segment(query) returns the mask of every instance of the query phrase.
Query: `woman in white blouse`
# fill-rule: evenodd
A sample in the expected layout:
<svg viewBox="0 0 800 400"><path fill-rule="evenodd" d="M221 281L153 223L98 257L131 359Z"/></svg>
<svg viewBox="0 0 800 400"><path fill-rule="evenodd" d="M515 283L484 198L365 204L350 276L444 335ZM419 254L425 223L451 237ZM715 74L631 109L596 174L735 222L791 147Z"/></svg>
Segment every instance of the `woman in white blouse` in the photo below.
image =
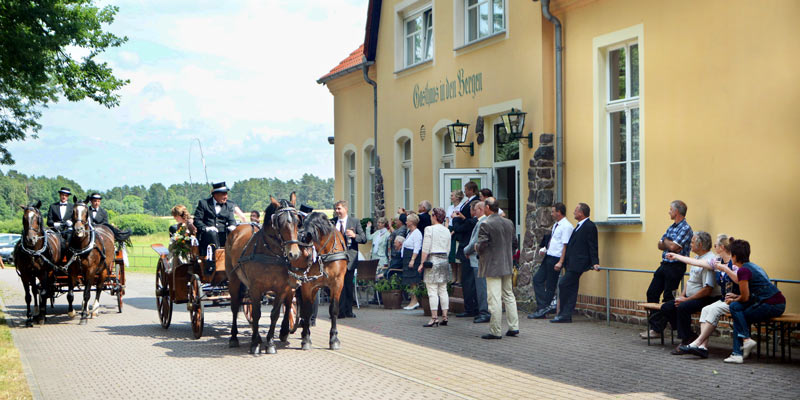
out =
<svg viewBox="0 0 800 400"><path fill-rule="evenodd" d="M445 211L441 208L433 208L432 213L432 225L425 229L422 247L422 262L428 261L432 263L431 267L424 271L424 281L426 285L431 311L431 320L424 327L447 325L448 319L449 298L447 291L447 285L452 279L452 273L448 259L448 253L450 249L451 237L449 229L442 224L446 219ZM442 319L437 320L438 309L441 305ZM421 274L424 266L419 266L418 270Z"/></svg>
<svg viewBox="0 0 800 400"><path fill-rule="evenodd" d="M418 271L421 259L418 256L421 250L423 241L422 235L417 228L419 221L419 217L415 214L408 214L406 221L406 225L408 229L408 233L401 252L403 269L402 280L403 284L409 286L412 291L421 280L422 276ZM418 299L412 293L409 305L403 308L410 311L419 307Z"/></svg>
<svg viewBox="0 0 800 400"><path fill-rule="evenodd" d="M376 276L382 275L388 266L387 246L386 241L390 235L389 226L387 219L382 217L377 220L376 232L370 233L371 222L367 222L367 240L372 241L372 248L370 254L370 259L378 259L379 261Z"/></svg>

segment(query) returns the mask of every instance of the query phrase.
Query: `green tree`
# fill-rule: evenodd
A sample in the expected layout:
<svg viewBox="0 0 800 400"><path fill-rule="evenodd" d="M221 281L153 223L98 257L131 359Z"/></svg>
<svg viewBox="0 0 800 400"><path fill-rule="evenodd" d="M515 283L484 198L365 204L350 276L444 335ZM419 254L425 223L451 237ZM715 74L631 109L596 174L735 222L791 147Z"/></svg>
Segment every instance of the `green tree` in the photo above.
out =
<svg viewBox="0 0 800 400"><path fill-rule="evenodd" d="M120 96L115 92L129 82L115 77L107 63L98 61L96 57L110 47L118 47L128 39L103 31L104 26L112 23L119 8L112 6L96 7L93 0L58 0L36 1L0 0L0 164L13 164L14 160L4 144L10 141L24 140L29 133L35 136L41 127L38 121L41 115L41 109L62 96L71 101L79 101L88 98L108 108L118 105ZM79 60L69 54L69 50L76 48L88 50L88 54Z"/></svg>

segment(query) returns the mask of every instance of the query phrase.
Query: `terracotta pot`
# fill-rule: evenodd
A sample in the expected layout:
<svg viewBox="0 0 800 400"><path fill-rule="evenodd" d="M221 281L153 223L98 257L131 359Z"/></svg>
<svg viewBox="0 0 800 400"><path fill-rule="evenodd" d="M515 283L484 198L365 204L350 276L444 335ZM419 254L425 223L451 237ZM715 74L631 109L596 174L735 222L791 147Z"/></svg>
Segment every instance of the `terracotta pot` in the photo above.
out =
<svg viewBox="0 0 800 400"><path fill-rule="evenodd" d="M381 296L384 309L400 309L402 302L402 292L399 290L381 291Z"/></svg>
<svg viewBox="0 0 800 400"><path fill-rule="evenodd" d="M431 312L429 299L427 296L423 296L419 298L419 301L424 311L424 315L427 316L431 316ZM440 305L438 308L438 315L440 316L442 315L442 311Z"/></svg>

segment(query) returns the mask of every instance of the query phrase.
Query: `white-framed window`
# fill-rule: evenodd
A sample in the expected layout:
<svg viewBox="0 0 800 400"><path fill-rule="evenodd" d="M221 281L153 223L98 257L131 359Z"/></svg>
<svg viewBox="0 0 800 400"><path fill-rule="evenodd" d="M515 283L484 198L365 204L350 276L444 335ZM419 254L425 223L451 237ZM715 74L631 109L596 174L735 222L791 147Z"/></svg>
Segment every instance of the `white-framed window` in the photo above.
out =
<svg viewBox="0 0 800 400"><path fill-rule="evenodd" d="M427 8L405 18L403 22L404 26L404 66L409 67L432 59L434 46L433 33L433 12L432 8Z"/></svg>
<svg viewBox="0 0 800 400"><path fill-rule="evenodd" d="M400 143L401 149L401 171L402 175L401 179L402 185L402 204L405 209L410 210L412 209L412 201L413 169L412 148L412 144L410 138Z"/></svg>
<svg viewBox="0 0 800 400"><path fill-rule="evenodd" d="M369 186L365 188L364 193L368 193L368 195L365 204L365 217L371 217L374 211L375 199L375 193L376 173L374 156L375 152L374 147L370 147L365 151L365 155L369 168L365 169L366 175L365 184Z"/></svg>
<svg viewBox="0 0 800 400"><path fill-rule="evenodd" d="M641 180L640 99L639 72L640 58L638 41L632 40L605 48L606 72L607 86L604 109L606 125L607 152L608 217L639 217L641 213Z"/></svg>
<svg viewBox="0 0 800 400"><path fill-rule="evenodd" d="M346 194L348 199L349 211L349 216L355 217L356 213L356 199L357 201L356 192L357 194L356 185L356 155L354 151L346 154L347 178L347 190Z"/></svg>
<svg viewBox="0 0 800 400"><path fill-rule="evenodd" d="M441 168L454 168L455 155L454 149L455 149L450 137L449 134L446 133L442 135L442 145Z"/></svg>
<svg viewBox="0 0 800 400"><path fill-rule="evenodd" d="M505 0L464 0L465 21L464 25L465 29L465 45L493 35L505 31L506 27L506 9Z"/></svg>

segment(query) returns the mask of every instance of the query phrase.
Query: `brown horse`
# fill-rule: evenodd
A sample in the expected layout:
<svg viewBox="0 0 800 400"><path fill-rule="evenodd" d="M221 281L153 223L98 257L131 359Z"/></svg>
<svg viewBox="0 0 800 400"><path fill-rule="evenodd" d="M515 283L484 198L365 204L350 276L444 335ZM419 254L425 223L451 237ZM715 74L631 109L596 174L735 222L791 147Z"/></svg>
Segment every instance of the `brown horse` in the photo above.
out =
<svg viewBox="0 0 800 400"><path fill-rule="evenodd" d="M298 304L302 305L300 311L302 331L302 350L311 350L310 319L314 300L319 289L324 286L329 288L331 293L331 300L329 308L331 323L329 346L330 350L338 350L340 346L337 328L337 318L339 311L339 301L344 282L344 278L347 271L347 250L344 236L337 230L333 226L325 214L318 212L313 212L306 217L302 224L301 238L306 242L310 242L319 256L307 273L313 276L305 276L298 294Z"/></svg>
<svg viewBox="0 0 800 400"><path fill-rule="evenodd" d="M75 196L72 218L74 233L70 241L69 252L73 255L67 265L70 266L77 261L83 278L84 288L81 318L80 324L86 324L87 317L97 315L99 307L99 298L109 273L113 267L115 255L114 235L111 229L104 225L94 226L89 217L89 210L84 201L78 201ZM91 285L96 285L96 295L94 303L89 311L88 304L91 295ZM75 286L77 277L70 273L70 285Z"/></svg>
<svg viewBox="0 0 800 400"><path fill-rule="evenodd" d="M279 339L285 342L289 334L289 311L298 281L291 275L297 272L304 272L307 267L307 256L297 241L299 217L294 207L296 203L296 194L292 193L289 201L285 200L278 201L270 196L271 205L266 210L264 227L260 231L249 225L240 225L228 236L226 244L226 270L231 298L231 308L233 316L229 347L239 347L237 319L244 292L248 293L252 307L252 335L249 353L259 355L262 349L262 340L258 330L261 313L261 299L268 292L274 292L275 296L271 316L271 323L267 336L264 351L269 354L277 353L273 340L275 328L282 306L286 308Z"/></svg>
<svg viewBox="0 0 800 400"><path fill-rule="evenodd" d="M45 230L40 209L42 204L39 200L35 205L20 206L23 210L23 237L14 249L14 258L17 272L21 279L24 287L27 310L26 326L32 326L34 319L42 325L46 319L46 301L52 286L50 276L55 267L55 261L61 257L60 250L60 238L57 233ZM34 317L30 304L32 299L31 292L33 293L34 309L38 314ZM72 308L72 298L70 297L70 311Z"/></svg>

